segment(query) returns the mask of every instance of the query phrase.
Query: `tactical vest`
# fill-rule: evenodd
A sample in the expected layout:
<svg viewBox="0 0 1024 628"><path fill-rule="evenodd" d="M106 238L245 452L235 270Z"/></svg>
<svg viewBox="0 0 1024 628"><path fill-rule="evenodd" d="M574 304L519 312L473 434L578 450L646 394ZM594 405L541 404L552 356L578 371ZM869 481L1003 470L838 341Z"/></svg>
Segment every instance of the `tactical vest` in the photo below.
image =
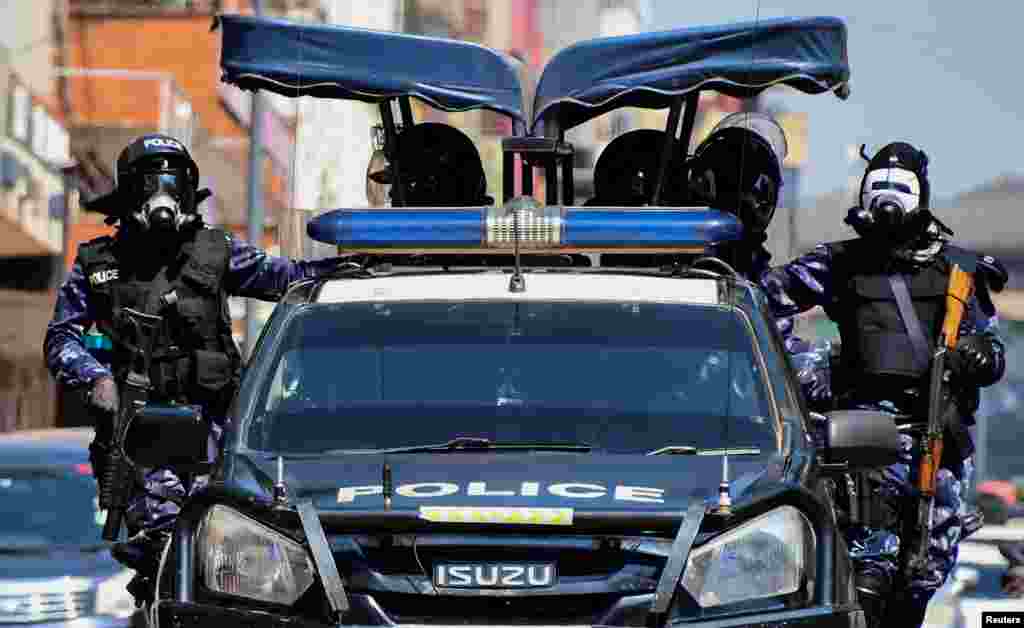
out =
<svg viewBox="0 0 1024 628"><path fill-rule="evenodd" d="M917 378L926 375L927 367L915 366L914 351L906 325L901 317L885 263L874 262L871 257L887 257L860 246L850 247L846 242L833 245L833 259L845 268L835 276L843 279L836 286L836 303L829 314L838 324L843 346L843 366L863 374ZM913 306L929 346L934 347L939 335L945 313L945 296L951 267L942 256L937 256L930 264L904 277Z"/></svg>
<svg viewBox="0 0 1024 628"><path fill-rule="evenodd" d="M153 388L152 399L200 404L213 416L222 416L236 391L241 358L232 336L230 313L223 280L229 262L230 248L226 232L215 229L198 229L181 246L176 256L167 265L143 271L139 258L111 237L98 238L79 247L79 259L89 286L89 303L98 328L112 339L114 375L119 380L125 376L139 341L123 314L123 307L163 316L164 323L152 351L152 363L149 374Z"/></svg>
<svg viewBox="0 0 1024 628"><path fill-rule="evenodd" d="M891 258L867 242L859 239L829 244L835 293L825 313L838 325L842 343L838 371L833 377L834 392L840 405L888 400L896 403L900 410L922 418L927 415L930 361L923 368L915 364L909 333L901 316L889 278L893 270ZM942 251L928 264L913 273L903 275L913 307L930 348L936 347L946 311L945 297L952 265L946 255L952 246ZM943 465L955 470L960 468L955 464L975 451L967 426L973 423L972 415L978 404L977 388L957 388L954 396L960 421L954 425L947 425ZM979 295L986 295L984 274L976 277Z"/></svg>

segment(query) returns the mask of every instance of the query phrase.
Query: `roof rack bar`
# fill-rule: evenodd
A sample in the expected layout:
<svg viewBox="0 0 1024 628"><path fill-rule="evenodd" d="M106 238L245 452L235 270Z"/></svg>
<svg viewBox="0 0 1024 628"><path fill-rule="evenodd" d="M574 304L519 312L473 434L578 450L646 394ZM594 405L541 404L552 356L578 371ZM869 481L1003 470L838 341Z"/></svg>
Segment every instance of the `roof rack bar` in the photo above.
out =
<svg viewBox="0 0 1024 628"><path fill-rule="evenodd" d="M391 167L393 202L396 206L406 206L405 197L401 179L401 171L397 153L397 133L391 99L386 99L379 104L385 135L385 144L384 149L385 155Z"/></svg>
<svg viewBox="0 0 1024 628"><path fill-rule="evenodd" d="M403 128L407 128L412 127L415 123L413 112L411 105L410 96L401 96L399 99Z"/></svg>
<svg viewBox="0 0 1024 628"><path fill-rule="evenodd" d="M529 163L525 155L520 154L521 172L522 177L521 188L521 195L526 196L533 196L534 170L533 165Z"/></svg>
<svg viewBox="0 0 1024 628"><path fill-rule="evenodd" d="M502 174L502 191L503 203L507 203L515 194L515 154L511 152L503 151Z"/></svg>
<svg viewBox="0 0 1024 628"><path fill-rule="evenodd" d="M558 170L556 161L552 159L546 163L544 167L545 173L545 204L550 205L558 204Z"/></svg>
<svg viewBox="0 0 1024 628"><path fill-rule="evenodd" d="M682 128L679 139L680 143L679 149L685 165L689 156L689 148L692 138L699 101L700 90L696 90L687 95L683 117L683 121ZM688 167L684 167L684 171L680 175L682 181L687 181Z"/></svg>
<svg viewBox="0 0 1024 628"><path fill-rule="evenodd" d="M562 186L562 194L561 205L571 206L575 205L574 157L573 154L562 158L561 163L562 169L561 178Z"/></svg>
<svg viewBox="0 0 1024 628"><path fill-rule="evenodd" d="M666 128L665 137L659 164L658 175L650 202L651 205L658 206L660 203L661 194L669 163L671 159L673 147L678 129L681 111L683 104L683 96L678 96L673 99L670 109Z"/></svg>

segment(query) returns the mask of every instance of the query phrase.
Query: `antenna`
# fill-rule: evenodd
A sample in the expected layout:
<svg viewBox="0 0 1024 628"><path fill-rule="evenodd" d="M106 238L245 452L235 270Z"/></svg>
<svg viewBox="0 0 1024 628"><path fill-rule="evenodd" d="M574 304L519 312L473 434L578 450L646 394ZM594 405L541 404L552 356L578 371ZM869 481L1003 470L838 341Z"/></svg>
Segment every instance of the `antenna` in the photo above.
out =
<svg viewBox="0 0 1024 628"><path fill-rule="evenodd" d="M728 448L726 448L723 455L722 480L719 487L719 498L718 505L714 512L719 515L728 516L732 515L731 507L732 505L730 493L730 484L728 466Z"/></svg>
<svg viewBox="0 0 1024 628"><path fill-rule="evenodd" d="M729 422L731 415L733 376L732 352L730 347L726 346L727 366L726 408L723 419L723 440L725 446L723 450L722 478L719 487L719 493L718 504L714 512L718 515L727 517L732 515L732 503L730 493L730 482L728 462L729 452Z"/></svg>
<svg viewBox="0 0 1024 628"><path fill-rule="evenodd" d="M760 7L760 0L755 3L754 37L751 49L751 60L748 71L748 75L746 83L749 85L753 76L754 66L756 59L755 51L756 43L756 34L759 23ZM737 188L742 186L745 163L746 149L748 142L742 141L740 148L739 170L737 180ZM746 130L750 132L750 113L754 113L749 111L743 118L746 126ZM743 189L737 189L738 197L740 199ZM740 210L739 206L736 210Z"/></svg>
<svg viewBox="0 0 1024 628"><path fill-rule="evenodd" d="M731 415L733 376L733 364L731 347L726 346L727 362L727 389L726 410L723 422L723 438L725 445L723 452L722 479L719 486L719 494L718 505L714 513L723 516L732 516L732 503L730 493L730 482L728 462L729 450L729 422ZM747 141L741 143L740 164L740 169L737 186L742 185ZM755 59L755 53L753 45L751 51L751 60L747 83L749 84L753 74ZM760 9L760 0L756 1L755 8L755 16L754 27L755 35L759 23ZM749 115L744 118L749 131Z"/></svg>
<svg viewBox="0 0 1024 628"><path fill-rule="evenodd" d="M512 204L513 228L514 250L514 270L509 285L509 291L512 293L520 293L525 292L525 280L521 273L520 254L519 214L518 205Z"/></svg>
<svg viewBox="0 0 1024 628"><path fill-rule="evenodd" d="M275 507L285 507L288 503L287 487L284 483L284 468L283 457L279 455L277 458L277 478L273 488L273 502Z"/></svg>
<svg viewBox="0 0 1024 628"><path fill-rule="evenodd" d="M385 510L390 510L393 492L391 467L388 463L384 463L382 471L383 475L382 484L382 490L384 497L384 504Z"/></svg>

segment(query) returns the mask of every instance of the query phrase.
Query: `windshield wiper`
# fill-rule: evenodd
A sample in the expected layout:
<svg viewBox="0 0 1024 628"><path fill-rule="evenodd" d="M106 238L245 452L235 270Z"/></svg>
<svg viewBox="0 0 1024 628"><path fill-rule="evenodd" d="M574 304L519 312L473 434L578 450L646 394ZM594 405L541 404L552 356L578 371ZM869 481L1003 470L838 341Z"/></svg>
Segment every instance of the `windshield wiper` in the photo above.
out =
<svg viewBox="0 0 1024 628"><path fill-rule="evenodd" d="M458 437L447 442L378 449L344 450L331 450L321 453L325 455L334 454L381 454L435 452L440 453L462 451L517 450L523 451L534 450L557 451L588 452L592 449L591 445L580 443L538 442L512 442L494 441L481 437Z"/></svg>
<svg viewBox="0 0 1024 628"><path fill-rule="evenodd" d="M760 455L761 451L759 448L749 447L702 449L690 446L670 445L649 452L645 455L701 455L705 456L714 455Z"/></svg>

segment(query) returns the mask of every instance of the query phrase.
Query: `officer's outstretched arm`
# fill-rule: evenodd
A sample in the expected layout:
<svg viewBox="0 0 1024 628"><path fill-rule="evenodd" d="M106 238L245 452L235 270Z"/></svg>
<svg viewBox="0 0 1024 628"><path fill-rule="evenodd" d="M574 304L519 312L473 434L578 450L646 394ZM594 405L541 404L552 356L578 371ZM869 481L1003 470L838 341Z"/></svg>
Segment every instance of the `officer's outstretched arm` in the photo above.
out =
<svg viewBox="0 0 1024 628"><path fill-rule="evenodd" d="M831 348L829 344L812 344L794 334L794 316L828 302L832 295L832 250L825 244L821 244L809 252L786 264L769 269L761 275L759 282L766 295L785 347L796 370L802 391L806 399L815 409L828 407L832 399L829 359Z"/></svg>
<svg viewBox="0 0 1024 628"><path fill-rule="evenodd" d="M828 244L820 244L812 250L783 265L770 268L760 276L759 283L766 294L773 314L777 318L790 317L828 303L833 293L832 282L832 253Z"/></svg>
<svg viewBox="0 0 1024 628"><path fill-rule="evenodd" d="M287 258L271 256L264 251L244 241L230 237L230 258L228 271L225 277L225 287L227 292L232 295L268 301L277 301L282 297L290 284L303 279L313 279L327 274L336 269L341 262L338 257L319 260L292 260Z"/></svg>
<svg viewBox="0 0 1024 628"><path fill-rule="evenodd" d="M48 324L44 340L44 357L51 373L61 383L72 388L90 383L101 377L111 375L110 371L89 353L83 341L83 333L92 326L94 320L88 300L89 288L81 266L76 260L71 272L58 291L53 317Z"/></svg>

